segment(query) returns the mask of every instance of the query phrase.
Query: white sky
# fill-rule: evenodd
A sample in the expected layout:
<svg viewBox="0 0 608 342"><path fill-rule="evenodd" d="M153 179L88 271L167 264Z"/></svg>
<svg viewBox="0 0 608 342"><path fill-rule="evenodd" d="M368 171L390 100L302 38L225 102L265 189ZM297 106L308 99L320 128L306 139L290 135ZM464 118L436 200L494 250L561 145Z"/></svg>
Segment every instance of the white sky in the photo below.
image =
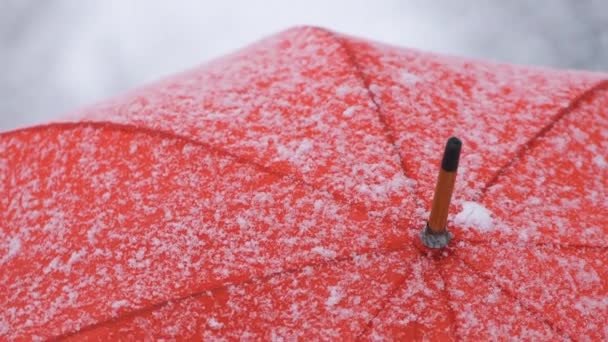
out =
<svg viewBox="0 0 608 342"><path fill-rule="evenodd" d="M594 7L579 15L573 15L573 5L567 2L542 0L547 6L532 7L525 1L504 2L399 0L369 1L356 0L260 1L229 0L223 1L158 1L130 0L82 1L60 0L41 2L33 0L5 0L0 6L0 70L4 76L0 81L0 131L49 120L61 114L150 81L194 66L243 46L265 36L292 26L305 24L321 26L342 32L399 45L454 54L497 59L515 62L597 68L596 64L581 59L581 37L600 37L586 44L608 52L608 31L604 29L595 34L586 30L598 15Z"/></svg>

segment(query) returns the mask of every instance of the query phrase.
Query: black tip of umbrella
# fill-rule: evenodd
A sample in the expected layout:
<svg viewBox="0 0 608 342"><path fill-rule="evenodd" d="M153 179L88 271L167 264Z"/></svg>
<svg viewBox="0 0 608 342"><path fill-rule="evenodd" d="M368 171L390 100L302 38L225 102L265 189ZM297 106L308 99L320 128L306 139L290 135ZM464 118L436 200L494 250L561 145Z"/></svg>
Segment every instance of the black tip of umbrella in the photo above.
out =
<svg viewBox="0 0 608 342"><path fill-rule="evenodd" d="M441 166L443 170L450 172L456 171L458 167L460 153L462 145L461 140L456 137L452 137L448 139L445 148L443 158Z"/></svg>

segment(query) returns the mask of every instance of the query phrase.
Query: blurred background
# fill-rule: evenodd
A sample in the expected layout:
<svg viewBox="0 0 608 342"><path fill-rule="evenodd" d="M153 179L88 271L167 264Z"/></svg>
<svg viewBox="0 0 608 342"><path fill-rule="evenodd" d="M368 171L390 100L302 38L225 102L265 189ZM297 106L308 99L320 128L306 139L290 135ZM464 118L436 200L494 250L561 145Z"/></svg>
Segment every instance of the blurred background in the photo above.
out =
<svg viewBox="0 0 608 342"><path fill-rule="evenodd" d="M470 0L390 0L380 1L344 0L270 1L223 0L219 1L69 0L0 0L0 131L11 129L52 119L62 114L153 80L197 65L238 48L267 35L294 25L307 24L322 26L341 32L399 45L440 52L510 62L602 71L608 71L608 0L492 0L488 1Z"/></svg>

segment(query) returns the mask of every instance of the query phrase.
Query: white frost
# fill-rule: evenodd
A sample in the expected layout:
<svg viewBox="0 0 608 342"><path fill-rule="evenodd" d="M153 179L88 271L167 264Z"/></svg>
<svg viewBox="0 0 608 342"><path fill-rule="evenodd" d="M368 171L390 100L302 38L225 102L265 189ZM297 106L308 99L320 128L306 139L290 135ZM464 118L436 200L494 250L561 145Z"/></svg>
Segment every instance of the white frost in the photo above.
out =
<svg viewBox="0 0 608 342"><path fill-rule="evenodd" d="M111 307L115 312L121 308L126 307L130 304L129 303L127 300L120 300L112 302Z"/></svg>
<svg viewBox="0 0 608 342"><path fill-rule="evenodd" d="M469 228L473 228L479 230L488 230L492 229L493 221L491 216L491 212L486 208L480 204L476 202L467 201L462 204L462 211L455 216L454 221L457 225Z"/></svg>
<svg viewBox="0 0 608 342"><path fill-rule="evenodd" d="M347 85L340 85L340 86L336 88L336 95L342 98L343 98L354 91L353 88Z"/></svg>
<svg viewBox="0 0 608 342"><path fill-rule="evenodd" d="M604 157L600 155L598 155L593 158L593 163L597 165L598 167L602 168L606 168L607 165L608 167L608 163Z"/></svg>
<svg viewBox="0 0 608 342"><path fill-rule="evenodd" d="M85 250L83 249L81 249L81 250L73 252L70 257L66 265L68 270L70 270L72 265L78 262L87 254Z"/></svg>
<svg viewBox="0 0 608 342"><path fill-rule="evenodd" d="M313 142L308 139L304 139L299 142L295 141L287 144L287 146L281 145L277 146L277 151L279 155L279 160L288 160L294 162L298 162L302 160L304 156L310 152L313 147Z"/></svg>
<svg viewBox="0 0 608 342"><path fill-rule="evenodd" d="M420 82L420 77L414 74L410 73L406 71L402 71L400 77L403 84L410 85L417 83L419 80Z"/></svg>
<svg viewBox="0 0 608 342"><path fill-rule="evenodd" d="M336 257L337 253L335 251L321 247L322 246L318 246L313 248L312 247L312 252L316 253L326 258L332 258Z"/></svg>
<svg viewBox="0 0 608 342"><path fill-rule="evenodd" d="M608 307L608 297L603 296L595 297L583 296L574 304L574 308L583 314L588 315L606 310Z"/></svg>
<svg viewBox="0 0 608 342"><path fill-rule="evenodd" d="M344 295L340 287L336 286L332 286L334 287L330 287L330 294L328 298L324 304L328 307L332 307L339 303L344 296Z"/></svg>
<svg viewBox="0 0 608 342"><path fill-rule="evenodd" d="M241 230L245 230L248 229L249 225L249 222L245 219L241 217L237 217L236 220L238 225Z"/></svg>
<svg viewBox="0 0 608 342"><path fill-rule="evenodd" d="M358 108L358 106L354 105L356 106L351 106L346 109L343 111L343 115L346 117L352 117L354 113Z"/></svg>
<svg viewBox="0 0 608 342"><path fill-rule="evenodd" d="M207 320L207 324L210 328L215 330L220 329L223 327L223 324L218 321L213 317L211 317L211 318Z"/></svg>
<svg viewBox="0 0 608 342"><path fill-rule="evenodd" d="M5 262L11 259L18 254L21 248L21 240L17 237L13 237L10 241L8 245L8 252L6 256L2 259L2 262Z"/></svg>

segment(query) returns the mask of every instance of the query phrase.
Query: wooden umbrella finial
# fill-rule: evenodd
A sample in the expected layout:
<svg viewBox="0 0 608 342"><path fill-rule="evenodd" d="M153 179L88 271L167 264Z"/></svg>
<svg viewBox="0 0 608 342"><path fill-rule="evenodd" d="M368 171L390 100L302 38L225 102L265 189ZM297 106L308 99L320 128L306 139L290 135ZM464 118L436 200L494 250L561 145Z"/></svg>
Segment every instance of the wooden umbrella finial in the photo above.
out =
<svg viewBox="0 0 608 342"><path fill-rule="evenodd" d="M431 213L426 225L421 234L421 239L424 244L431 248L442 248L446 246L453 237L447 230L447 223L449 208L454 187L462 143L457 137L451 137L446 144L444 153L432 203Z"/></svg>

